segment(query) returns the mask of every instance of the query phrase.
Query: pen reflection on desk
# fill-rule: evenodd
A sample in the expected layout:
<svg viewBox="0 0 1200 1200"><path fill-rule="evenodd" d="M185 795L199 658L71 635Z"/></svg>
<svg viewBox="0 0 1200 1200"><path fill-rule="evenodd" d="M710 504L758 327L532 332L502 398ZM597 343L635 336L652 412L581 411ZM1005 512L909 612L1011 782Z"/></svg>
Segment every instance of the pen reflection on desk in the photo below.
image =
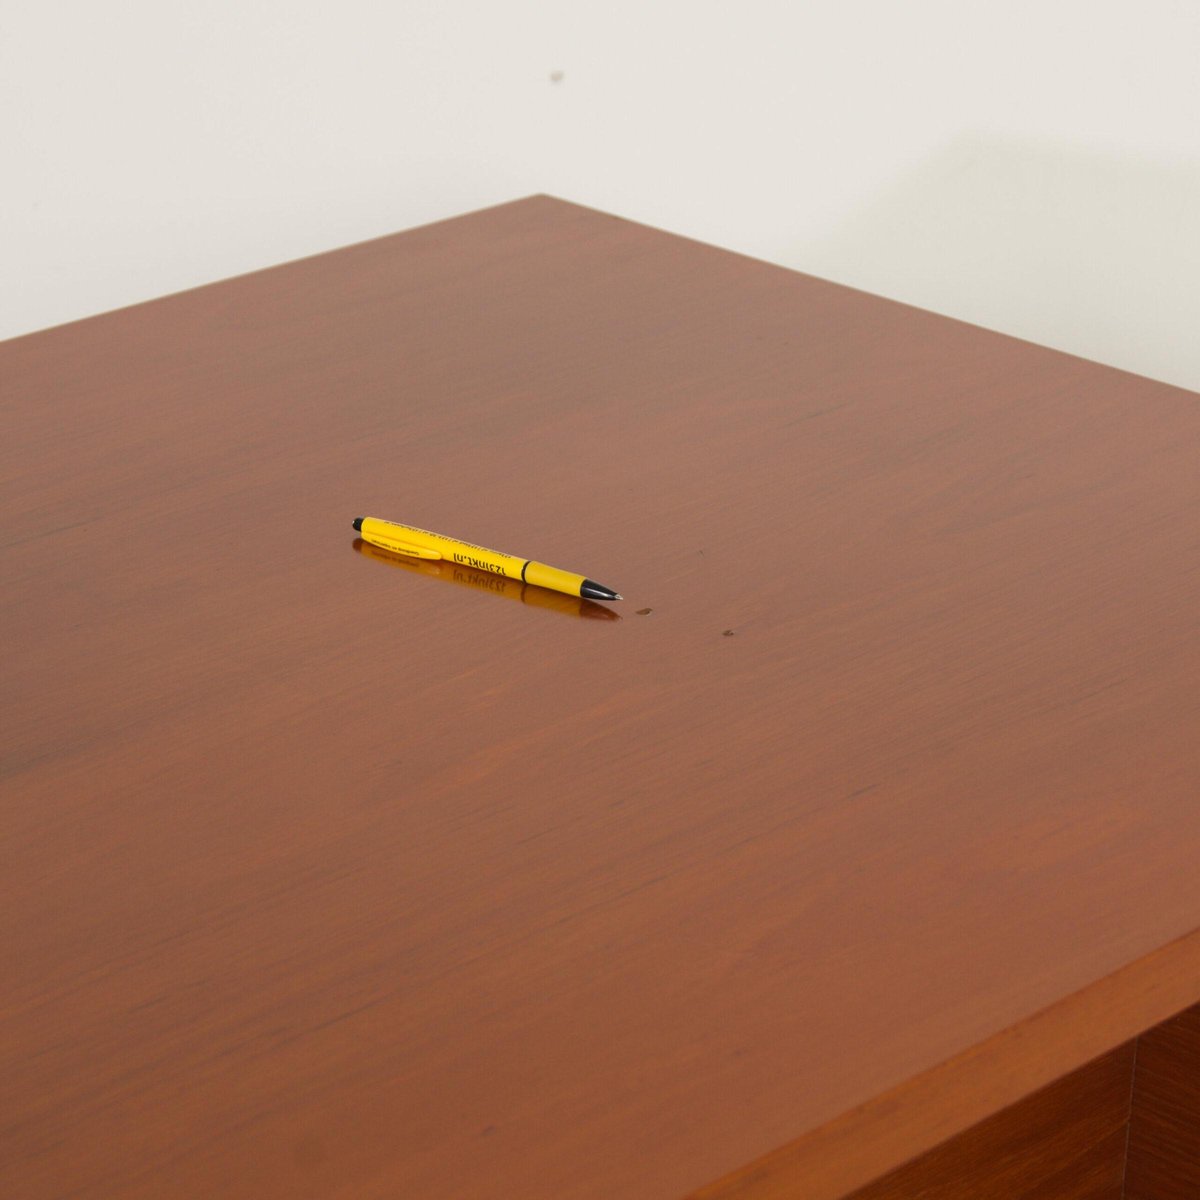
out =
<svg viewBox="0 0 1200 1200"><path fill-rule="evenodd" d="M608 621L620 621L620 615L611 609L592 601L539 587L516 580L445 561L428 561L399 555L356 538L351 545L361 554L401 569L461 586L519 601L526 605L581 618Z"/></svg>

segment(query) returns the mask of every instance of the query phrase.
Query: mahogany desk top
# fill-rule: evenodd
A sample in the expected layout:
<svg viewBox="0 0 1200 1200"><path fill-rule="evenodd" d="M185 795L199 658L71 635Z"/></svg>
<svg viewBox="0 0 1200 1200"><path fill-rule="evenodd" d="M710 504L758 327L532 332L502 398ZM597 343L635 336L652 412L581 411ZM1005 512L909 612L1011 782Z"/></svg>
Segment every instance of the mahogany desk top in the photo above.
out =
<svg viewBox="0 0 1200 1200"><path fill-rule="evenodd" d="M1200 403L1196 395L541 196L43 332L0 345L4 666L0 735L0 1195L15 1197L486 1198L613 1200L841 1195L1200 999ZM387 516L587 573L623 591L620 619L596 620L378 560L355 548L352 517Z"/></svg>

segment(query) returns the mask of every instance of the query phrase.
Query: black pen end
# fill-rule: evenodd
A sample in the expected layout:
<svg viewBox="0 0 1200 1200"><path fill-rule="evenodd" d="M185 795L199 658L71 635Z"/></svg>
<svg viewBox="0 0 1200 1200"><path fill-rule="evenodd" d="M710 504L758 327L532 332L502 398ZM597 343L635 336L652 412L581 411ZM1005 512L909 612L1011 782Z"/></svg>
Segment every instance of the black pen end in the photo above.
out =
<svg viewBox="0 0 1200 1200"><path fill-rule="evenodd" d="M592 600L611 601L621 600L622 596L613 590L600 585L589 579L585 579L580 588L581 597Z"/></svg>
<svg viewBox="0 0 1200 1200"><path fill-rule="evenodd" d="M353 524L354 531L361 531L363 519L362 517L358 517L354 519Z"/></svg>

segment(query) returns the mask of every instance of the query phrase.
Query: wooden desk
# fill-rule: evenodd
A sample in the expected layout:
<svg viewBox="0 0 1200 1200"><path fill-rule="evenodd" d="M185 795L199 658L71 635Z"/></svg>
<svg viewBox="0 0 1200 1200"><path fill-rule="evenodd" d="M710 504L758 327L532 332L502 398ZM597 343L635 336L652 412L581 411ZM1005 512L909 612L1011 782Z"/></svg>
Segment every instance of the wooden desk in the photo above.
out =
<svg viewBox="0 0 1200 1200"><path fill-rule="evenodd" d="M1186 1015L1144 1039L1127 1138L1134 1038L1200 1000L1200 403L1192 394L559 202L538 197L12 341L0 348L4 408L2 801L0 813L0 1195L10 1197L653 1200L910 1195L1117 1196L1129 1151L1130 1197L1196 1195L1200 1021ZM355 548L352 517L390 516L585 572L625 592L619 620L591 620L384 562Z"/></svg>

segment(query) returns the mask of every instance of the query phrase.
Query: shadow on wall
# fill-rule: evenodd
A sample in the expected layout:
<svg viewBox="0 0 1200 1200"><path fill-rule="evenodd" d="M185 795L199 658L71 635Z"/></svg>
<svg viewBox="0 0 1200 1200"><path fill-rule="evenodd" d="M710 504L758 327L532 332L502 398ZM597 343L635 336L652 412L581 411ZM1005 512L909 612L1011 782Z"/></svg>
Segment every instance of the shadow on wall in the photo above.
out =
<svg viewBox="0 0 1200 1200"><path fill-rule="evenodd" d="M1200 164L1169 164L1100 154L1062 145L1022 142L982 135L961 138L834 228L830 235L778 258L795 268L1184 387L1200 388Z"/></svg>

